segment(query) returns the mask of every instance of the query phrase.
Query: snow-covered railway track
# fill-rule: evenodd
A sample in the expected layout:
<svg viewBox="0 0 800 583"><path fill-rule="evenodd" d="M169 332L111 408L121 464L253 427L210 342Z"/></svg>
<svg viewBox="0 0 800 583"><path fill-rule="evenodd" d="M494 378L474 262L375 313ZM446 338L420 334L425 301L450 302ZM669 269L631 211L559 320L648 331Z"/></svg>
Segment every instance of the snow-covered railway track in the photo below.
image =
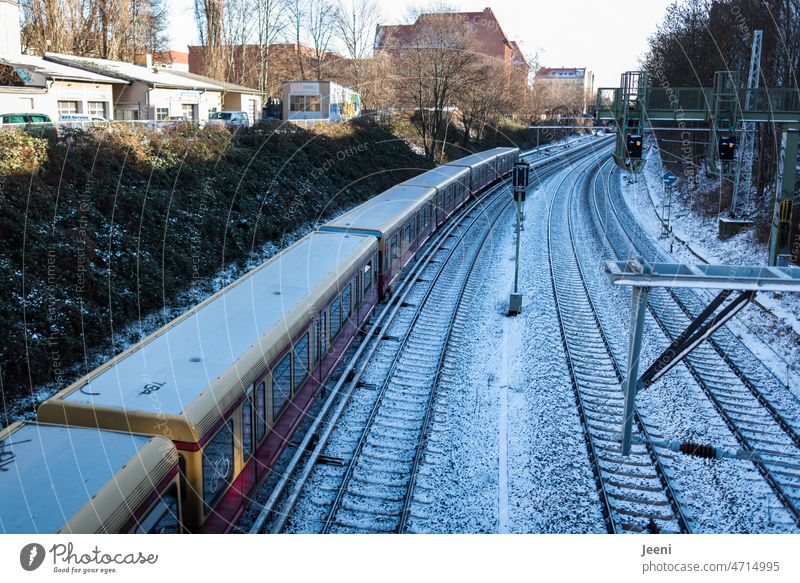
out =
<svg viewBox="0 0 800 583"><path fill-rule="evenodd" d="M684 360L685 365L719 415L743 449L758 456L753 462L780 501L787 507L800 527L800 438L797 431L798 404L766 368L728 329L723 328L691 352ZM626 205L620 203L621 196L609 161L602 171L602 188L593 188L593 206L611 247L619 259L626 259L633 255L642 255L650 261L670 261L670 259L640 227ZM655 321L670 341L676 338L702 308L702 303L694 291L654 289L648 295L648 308Z"/></svg>
<svg viewBox="0 0 800 583"><path fill-rule="evenodd" d="M508 198L500 197L490 202L479 212L486 217L472 222L449 246L443 246L439 253L444 255L437 271L393 360L368 418L361 428L343 427L336 439L355 444L345 457L349 459L321 532L404 532L409 518L409 506L422 456L436 391L456 319L470 277L481 249L494 224L509 204Z"/></svg>
<svg viewBox="0 0 800 583"><path fill-rule="evenodd" d="M630 456L622 457L619 435L623 414L623 397L620 386L623 377L606 337L590 295L577 251L571 212L573 196L578 189L588 187L587 172L597 172L598 158L591 158L574 171L566 175L553 191L548 220L548 245L551 276L563 343L589 455L609 532L688 532L689 528L664 465L672 458L669 452L658 451L648 444L635 444ZM637 411L634 422L640 431L656 439L662 438L655 427L645 426Z"/></svg>
<svg viewBox="0 0 800 583"><path fill-rule="evenodd" d="M435 279L435 273L446 266L438 251L444 246L457 248L452 244L469 225L480 219L486 223L486 210L498 200L506 209L512 197L504 184L492 189L481 198L462 209L423 247L416 260L405 269L394 293L372 318L363 341L343 370L339 379L295 450L292 458L281 466L281 473L265 491L257 495L252 508L245 515L237 529L252 532L319 532L324 530L342 475L352 458L348 457L360 438L351 433L351 440L334 441L334 433L344 427L365 427L365 421L355 422L345 417L352 413L357 418L368 419L376 399L379 387L383 386L383 375L390 365L417 313L422 307L425 293ZM596 141L590 138L572 149L532 160L534 180L540 180L583 156L585 151L595 147ZM426 499L425 494L414 496L414 482L411 478L402 504L407 508L412 498L417 503ZM423 421L420 442L414 445L416 465L424 452L427 421ZM409 411L400 412L414 404L407 398L395 410L395 415L414 417ZM384 485L386 474L371 483L372 488ZM405 521L410 513L401 511ZM337 478L328 480L329 473Z"/></svg>

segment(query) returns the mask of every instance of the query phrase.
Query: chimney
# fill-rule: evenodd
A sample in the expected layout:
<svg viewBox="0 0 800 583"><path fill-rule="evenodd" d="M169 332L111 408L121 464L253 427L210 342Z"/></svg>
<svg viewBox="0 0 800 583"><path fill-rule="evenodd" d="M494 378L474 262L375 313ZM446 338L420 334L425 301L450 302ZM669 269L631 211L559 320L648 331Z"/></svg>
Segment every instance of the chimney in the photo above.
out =
<svg viewBox="0 0 800 583"><path fill-rule="evenodd" d="M153 66L153 58L151 53L138 53L134 55L134 59L133 63L136 65L142 66L152 70Z"/></svg>
<svg viewBox="0 0 800 583"><path fill-rule="evenodd" d="M0 0L0 57L12 57L21 55L20 26L20 9L17 0Z"/></svg>

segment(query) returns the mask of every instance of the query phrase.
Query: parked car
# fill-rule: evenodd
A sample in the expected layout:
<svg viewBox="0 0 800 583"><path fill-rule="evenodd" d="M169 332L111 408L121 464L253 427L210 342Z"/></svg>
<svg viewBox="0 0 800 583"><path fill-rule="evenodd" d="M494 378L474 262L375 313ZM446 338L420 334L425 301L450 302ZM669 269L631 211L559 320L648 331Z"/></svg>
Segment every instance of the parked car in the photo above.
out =
<svg viewBox="0 0 800 583"><path fill-rule="evenodd" d="M47 114L31 113L11 113L0 115L0 124L6 125L7 124L53 124L51 119Z"/></svg>
<svg viewBox="0 0 800 583"><path fill-rule="evenodd" d="M243 111L221 111L212 113L209 118L209 124L222 125L230 128L247 127L251 126L248 114Z"/></svg>

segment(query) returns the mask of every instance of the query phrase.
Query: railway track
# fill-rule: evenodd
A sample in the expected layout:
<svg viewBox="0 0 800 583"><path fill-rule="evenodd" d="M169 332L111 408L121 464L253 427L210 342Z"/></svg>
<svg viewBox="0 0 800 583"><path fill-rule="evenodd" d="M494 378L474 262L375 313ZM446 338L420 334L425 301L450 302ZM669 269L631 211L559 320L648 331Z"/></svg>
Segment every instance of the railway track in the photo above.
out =
<svg viewBox="0 0 800 583"><path fill-rule="evenodd" d="M797 431L797 404L762 363L727 330L723 329L693 351L683 360L686 367L742 448L759 456L753 463L779 499L793 516L796 526L800 526L800 438ZM671 260L638 225L626 205L619 203L620 191L614 192L615 180L609 162L601 171L604 187L599 189L595 180L592 191L594 213L613 251L619 259L626 259L633 255L642 255L652 261L667 261ZM648 308L656 323L670 341L678 336L704 305L692 290L653 289L648 295Z"/></svg>
<svg viewBox="0 0 800 583"><path fill-rule="evenodd" d="M597 159L584 162L580 170L567 174L556 187L550 202L548 221L548 252L553 290L568 367L608 531L612 533L629 532L689 532L689 524L682 511L665 465L672 456L667 452L660 452L648 444L635 444L630 456L622 457L619 436L623 415L623 397L620 387L623 376L609 344L589 292L577 251L571 213L573 196L579 188L588 186L586 179L587 171L597 168ZM657 429L646 425L636 411L634 422L641 433L660 439Z"/></svg>
<svg viewBox="0 0 800 583"><path fill-rule="evenodd" d="M330 407L324 407L267 500L252 523L243 526L251 532L283 532L300 498L304 508L313 507L312 515L299 519L303 529L318 532L403 532L408 522L416 475L423 457L438 381L442 372L457 313L473 267L491 227L512 201L505 183L462 210L426 245L417 261L407 269L397 289L371 325L367 337L331 393ZM579 159L586 144L545 161L536 160L539 179L551 171L551 163ZM373 399L349 399L355 390L374 392ZM377 368L388 372L380 382L369 383ZM306 482L314 480L313 491L306 496ZM387 339L395 348L386 350Z"/></svg>

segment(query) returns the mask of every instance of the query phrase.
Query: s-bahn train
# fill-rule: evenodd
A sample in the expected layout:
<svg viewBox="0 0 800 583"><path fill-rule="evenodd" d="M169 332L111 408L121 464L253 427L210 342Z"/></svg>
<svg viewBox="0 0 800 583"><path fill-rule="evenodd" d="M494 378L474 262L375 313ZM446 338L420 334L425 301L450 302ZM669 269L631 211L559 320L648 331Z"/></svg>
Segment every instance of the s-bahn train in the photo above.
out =
<svg viewBox="0 0 800 583"><path fill-rule="evenodd" d="M438 167L394 187L329 222L42 403L35 423L15 424L0 433L0 529L7 532L227 532L235 524L251 496L268 475L354 337L422 244L456 211L479 192L509 174L520 153L517 148L496 148ZM78 483L88 472L93 479Z"/></svg>

